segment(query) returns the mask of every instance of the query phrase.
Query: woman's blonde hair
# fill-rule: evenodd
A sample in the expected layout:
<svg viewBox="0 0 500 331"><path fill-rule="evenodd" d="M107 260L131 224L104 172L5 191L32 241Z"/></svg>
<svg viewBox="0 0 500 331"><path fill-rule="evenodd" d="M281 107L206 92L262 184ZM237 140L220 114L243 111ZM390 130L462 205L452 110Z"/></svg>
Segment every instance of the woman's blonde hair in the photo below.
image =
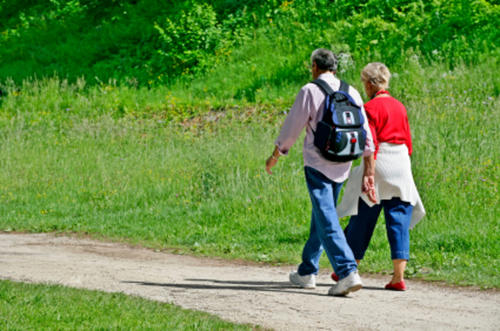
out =
<svg viewBox="0 0 500 331"><path fill-rule="evenodd" d="M361 80L365 82L369 82L376 87L380 89L387 89L389 86L389 82L391 75L390 71L385 64L378 62L373 62L366 65L362 71L361 76Z"/></svg>

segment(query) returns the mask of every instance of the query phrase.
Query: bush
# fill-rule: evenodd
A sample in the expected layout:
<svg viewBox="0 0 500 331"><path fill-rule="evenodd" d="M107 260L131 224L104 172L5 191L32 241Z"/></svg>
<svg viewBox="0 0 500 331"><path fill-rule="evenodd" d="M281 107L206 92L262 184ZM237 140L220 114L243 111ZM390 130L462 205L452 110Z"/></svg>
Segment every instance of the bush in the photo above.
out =
<svg viewBox="0 0 500 331"><path fill-rule="evenodd" d="M183 11L177 16L171 18L167 17L163 25L155 24L155 28L159 33L162 44L162 48L158 51L162 58L162 65L170 69L169 74L187 73L191 70L202 70L209 62L210 57L214 55L216 50L222 42L223 36L222 30L220 24L218 24L215 12L211 6L207 4L196 4L187 11Z"/></svg>
<svg viewBox="0 0 500 331"><path fill-rule="evenodd" d="M451 67L461 63L480 63L482 55L498 48L499 32L496 22L500 21L500 6L494 2L482 0L432 0L357 1L301 0L289 1L269 0L261 1L251 0L173 1L159 2L151 0L53 0L49 2L38 0L0 1L0 80L11 77L18 83L30 76L50 76L55 73L72 81L83 75L90 84L97 75L102 82L114 77L120 81L135 80L142 85L163 84L172 85L182 76L183 83L210 70L218 64L230 62L239 49L248 48L267 38L279 48L289 48L288 65L300 62L304 54L317 47L327 47L347 52L353 59L378 60L394 64L404 61L409 55L416 54L428 62L445 62ZM270 59L277 49L270 48L257 56ZM251 75L250 79L260 79Z"/></svg>

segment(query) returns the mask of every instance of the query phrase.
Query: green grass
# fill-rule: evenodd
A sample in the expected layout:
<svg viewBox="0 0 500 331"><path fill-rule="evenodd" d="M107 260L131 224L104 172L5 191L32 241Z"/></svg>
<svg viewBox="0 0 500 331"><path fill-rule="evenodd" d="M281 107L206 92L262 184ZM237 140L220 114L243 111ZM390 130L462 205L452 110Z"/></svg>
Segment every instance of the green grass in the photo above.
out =
<svg viewBox="0 0 500 331"><path fill-rule="evenodd" d="M59 286L24 284L7 281L0 281L0 329L5 330L253 330L255 327L230 323L205 313L191 311L179 308L170 304L150 301L141 298L128 296L120 293L107 293L67 288Z"/></svg>
<svg viewBox="0 0 500 331"><path fill-rule="evenodd" d="M413 173L428 214L411 233L411 256L406 275L456 284L500 288L497 267L500 263L499 142L498 136L500 83L497 20L500 6L487 1L342 1L285 1L223 0L203 1L217 16L213 22L191 11L200 2L87 0L73 1L0 1L0 93L0 130L0 231L87 233L94 237L189 253L274 263L297 264L309 230L310 205L303 177L300 138L288 157L281 159L273 177L264 173L264 164L283 119L301 85L308 81L309 55L314 48L325 47L344 54L337 74L361 90L358 73L367 62L385 61L394 73L390 91L407 106L414 140ZM149 329L230 329L236 327L167 305L151 303L120 295L0 282L0 328L5 329ZM360 271L386 273L392 269L384 225L381 219ZM179 24L185 14L193 19L188 25ZM155 25L167 30L162 36ZM326 268L329 262L323 257L321 264ZM207 23L211 33L204 33Z"/></svg>
<svg viewBox="0 0 500 331"><path fill-rule="evenodd" d="M301 250L309 231L310 206L303 176L300 138L288 157L281 159L273 177L264 173L264 161L271 151L284 116L282 105L229 108L219 112L201 111L206 115L182 121L162 112L140 112L143 107L169 96L165 90L150 90L108 85L80 89L56 79L25 84L18 92L9 94L2 104L0 120L0 230L12 231L89 233L93 236L198 254L276 263L299 263ZM408 276L444 280L451 283L495 287L500 287L496 266L499 262L500 243L498 189L499 175L498 104L499 80L491 68L498 65L496 57L472 67L462 65L451 71L438 64L431 66L420 65L416 59L409 60L403 68L395 68L391 92L407 105L414 139L413 173L428 214L411 234L411 258L408 269ZM381 221L361 269L365 272L386 272L392 269L388 245ZM115 101L130 107L128 112L115 112ZM284 101L290 105L293 99Z"/></svg>

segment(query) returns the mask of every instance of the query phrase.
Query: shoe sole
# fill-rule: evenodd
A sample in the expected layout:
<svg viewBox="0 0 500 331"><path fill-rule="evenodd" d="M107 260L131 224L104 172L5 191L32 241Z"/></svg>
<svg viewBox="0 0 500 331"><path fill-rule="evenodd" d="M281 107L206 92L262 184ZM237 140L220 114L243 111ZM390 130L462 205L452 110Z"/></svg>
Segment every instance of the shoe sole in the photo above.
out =
<svg viewBox="0 0 500 331"><path fill-rule="evenodd" d="M408 289L406 288L402 289L392 288L385 288L385 290L394 291L399 291L403 292L401 291L405 291Z"/></svg>
<svg viewBox="0 0 500 331"><path fill-rule="evenodd" d="M357 284L359 285L356 285L348 289L346 294L350 292L354 292L360 290L362 288L362 284Z"/></svg>
<svg viewBox="0 0 500 331"><path fill-rule="evenodd" d="M317 287L314 285L308 285L298 284L291 281L290 281L292 284L293 285L300 288L307 289L314 289Z"/></svg>
<svg viewBox="0 0 500 331"><path fill-rule="evenodd" d="M292 278L289 278L289 280L291 283L291 284L300 288L307 289L314 289L317 287L314 285L304 285L304 284L293 281Z"/></svg>
<svg viewBox="0 0 500 331"><path fill-rule="evenodd" d="M340 293L336 294L330 294L329 292L329 295L336 296L346 296L348 293L357 291L361 289L362 288L362 284L358 284L351 287Z"/></svg>
<svg viewBox="0 0 500 331"><path fill-rule="evenodd" d="M297 285L301 288L306 289L314 289L317 287L315 286L307 286Z"/></svg>

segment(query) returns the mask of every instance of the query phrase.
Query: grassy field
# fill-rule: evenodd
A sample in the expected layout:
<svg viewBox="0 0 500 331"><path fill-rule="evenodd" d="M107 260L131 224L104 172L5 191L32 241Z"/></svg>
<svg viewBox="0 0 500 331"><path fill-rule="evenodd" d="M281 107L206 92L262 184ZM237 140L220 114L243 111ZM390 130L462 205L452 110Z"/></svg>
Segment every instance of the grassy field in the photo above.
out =
<svg viewBox="0 0 500 331"><path fill-rule="evenodd" d="M406 276L464 285L499 288L500 240L499 166L500 160L498 125L500 119L499 28L500 6L493 1L436 0L432 1L393 1L263 0L159 1L147 0L50 0L0 0L0 195L0 231L83 233L96 237L187 253L283 264L297 264L309 230L310 205L303 177L300 138L288 157L281 159L273 177L266 174L263 166L298 88L309 80L309 55L314 48L327 47L340 54L339 76L360 89L359 72L367 62L385 61L393 73L390 92L407 106L414 143L413 173L428 214L411 233L411 257ZM145 328L232 329L233 325L210 323L170 306L142 303L129 308L130 297L0 282L0 316L17 316L0 322L1 328L73 329L88 320L102 328L139 329ZM360 269L364 272L386 273L393 270L382 220ZM96 301L116 307L113 320L92 309ZM142 318L142 312L167 309L170 319ZM62 299L89 295L82 305ZM130 310L125 326L117 316ZM59 308L57 314L51 314L49 301ZM83 316L81 312L88 309L98 316ZM321 266L329 266L325 257Z"/></svg>
<svg viewBox="0 0 500 331"><path fill-rule="evenodd" d="M1 108L0 191L0 229L5 231L60 232L88 233L95 237L138 243L151 247L273 263L297 263L309 229L310 206L303 176L300 140L294 147L290 156L282 159L273 176L265 175L264 164L285 116L283 107L264 105L214 112L183 121L169 119L159 113L148 114L138 111L159 98L161 90L134 90L128 87L112 86L82 89L56 80L47 80L25 85L4 100ZM414 139L413 172L427 211L427 217L412 232L412 245L408 276L486 287L500 287L496 267L500 253L498 186L499 179L498 120L498 79L491 69L497 58L471 68L462 65L451 72L438 65L424 67L412 61L393 78L392 93L407 105ZM381 221L361 269L365 272L388 272L391 268L388 245ZM113 111L118 97L131 111L127 113ZM90 115L84 104L97 110Z"/></svg>
<svg viewBox="0 0 500 331"><path fill-rule="evenodd" d="M24 284L7 281L0 281L0 329L5 330L255 330L255 327L230 323L205 313L188 311L169 304L149 301L141 298L133 297L122 294L64 288L59 286Z"/></svg>

